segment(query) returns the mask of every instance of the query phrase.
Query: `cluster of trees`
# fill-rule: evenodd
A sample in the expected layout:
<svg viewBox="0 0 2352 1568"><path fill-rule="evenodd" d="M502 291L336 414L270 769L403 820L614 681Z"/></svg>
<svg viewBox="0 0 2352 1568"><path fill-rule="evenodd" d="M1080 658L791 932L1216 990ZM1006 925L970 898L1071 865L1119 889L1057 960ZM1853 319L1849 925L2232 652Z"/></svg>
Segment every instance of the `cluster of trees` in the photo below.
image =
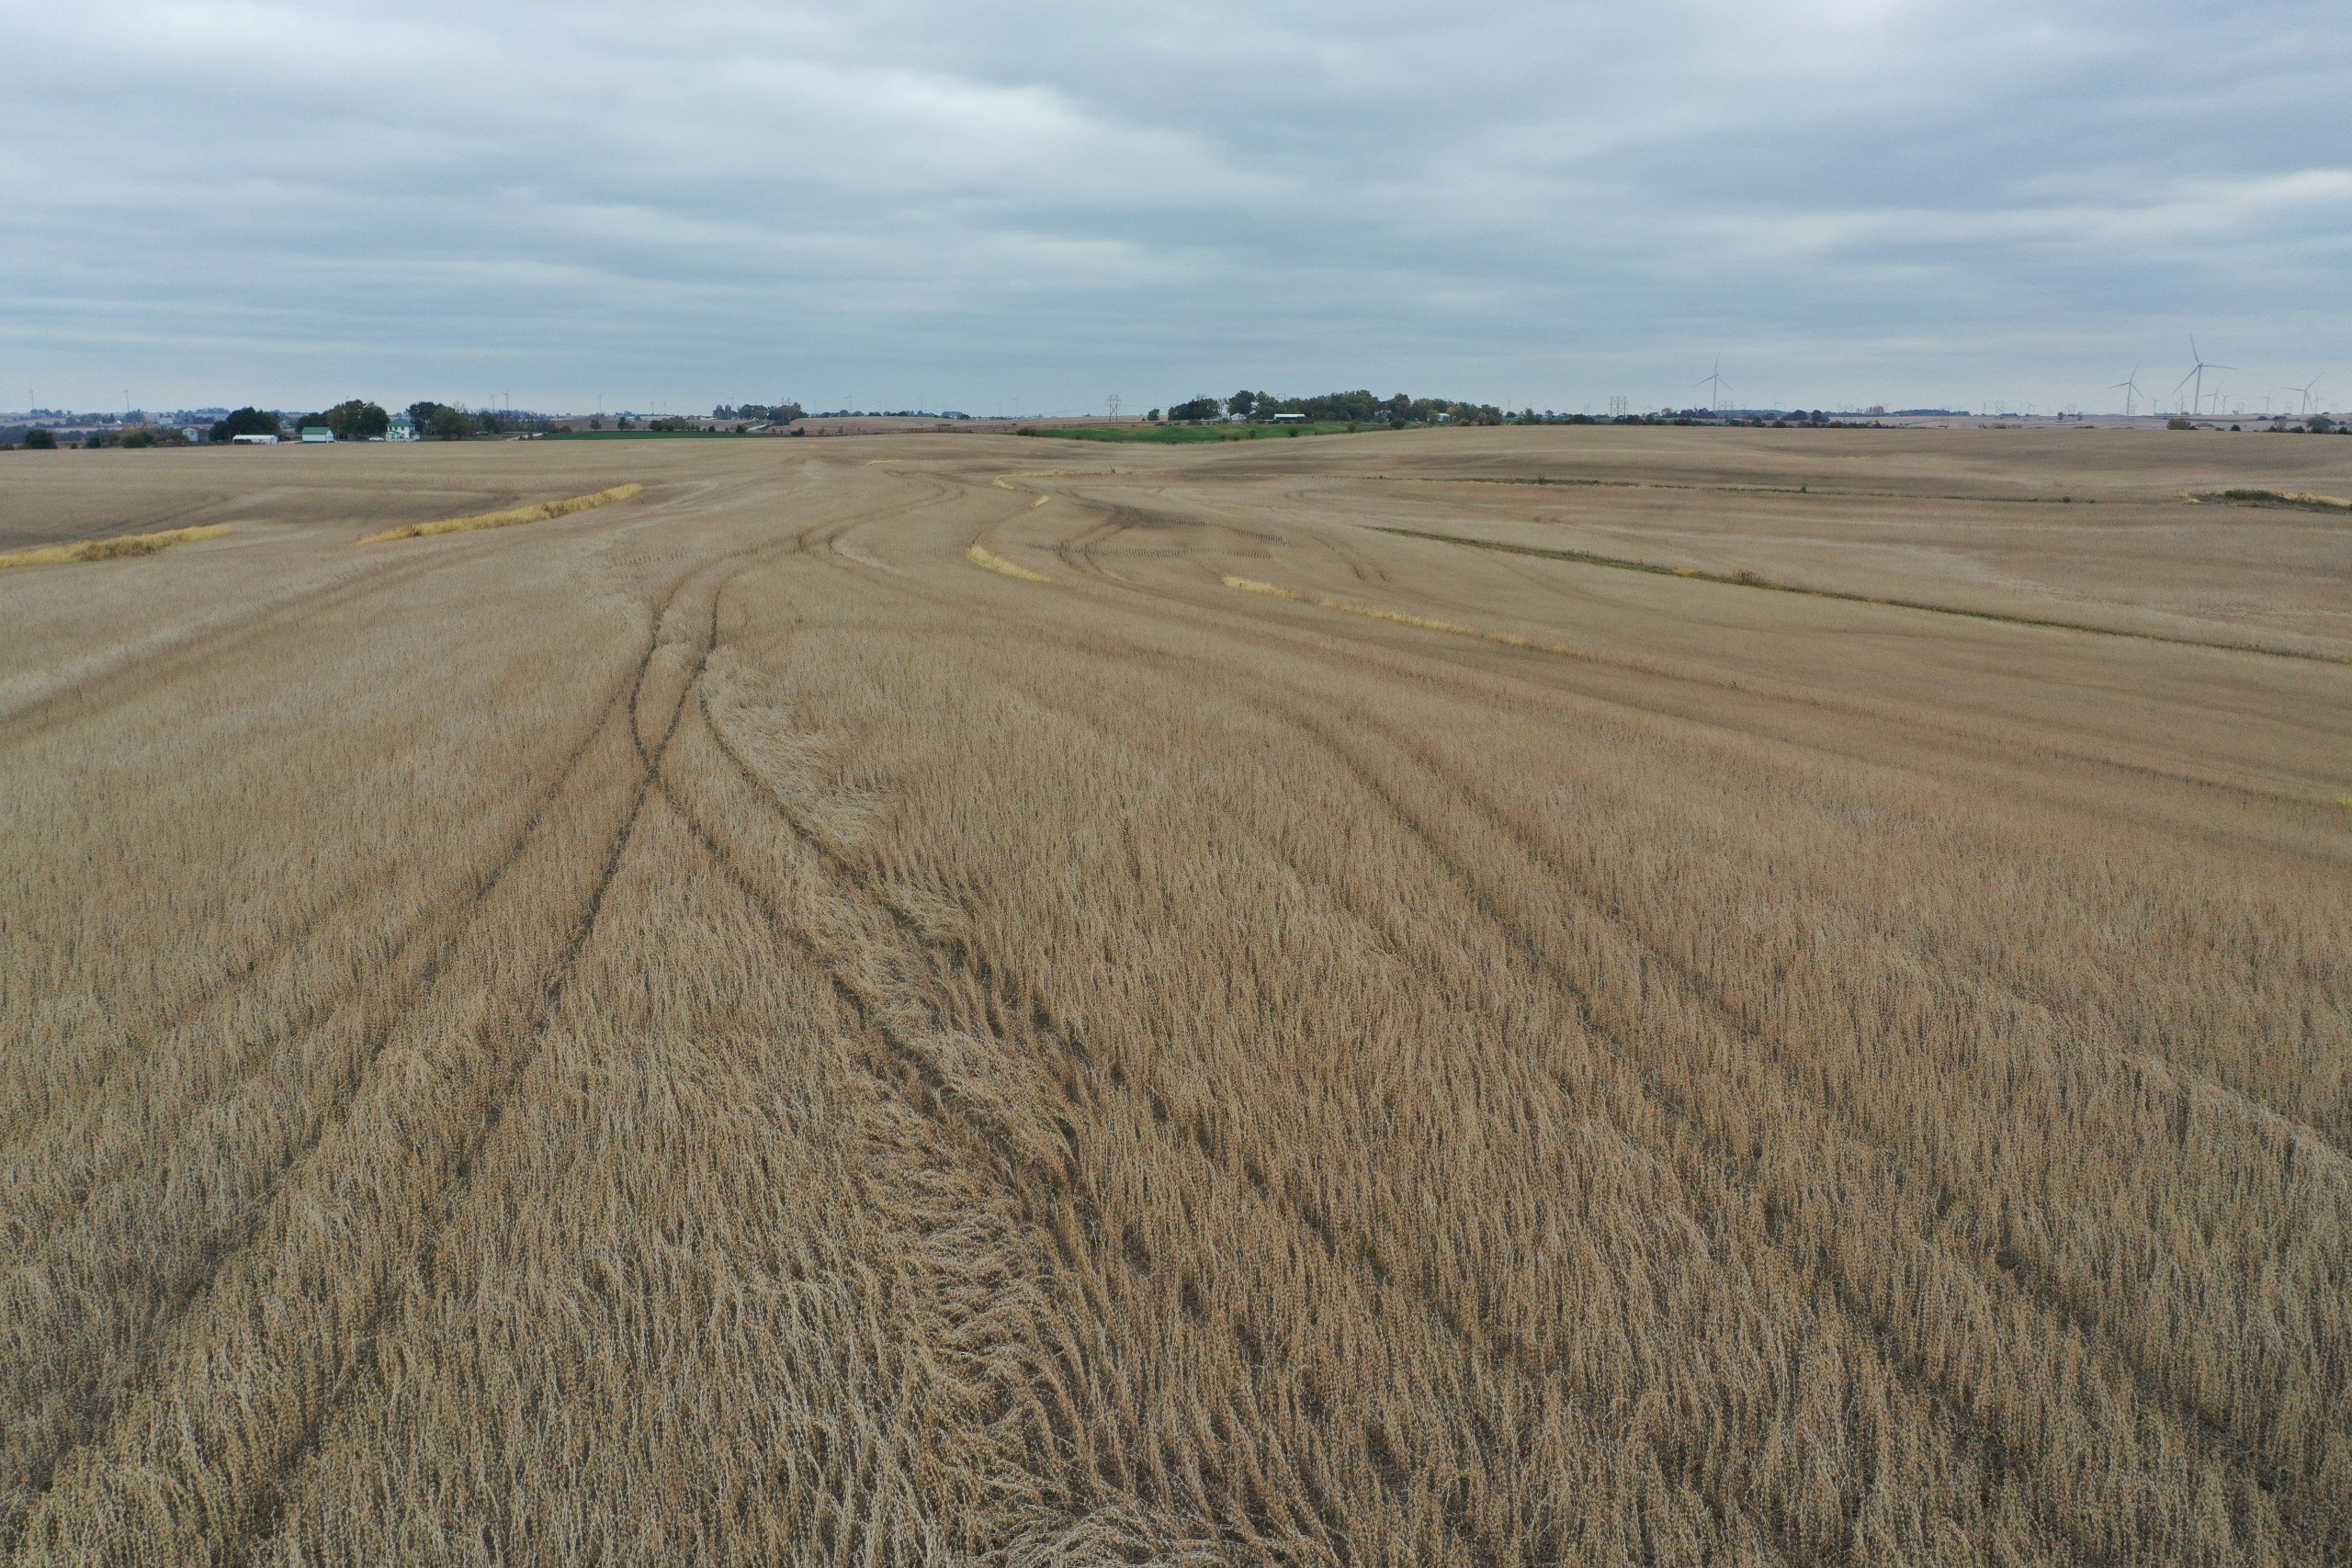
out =
<svg viewBox="0 0 2352 1568"><path fill-rule="evenodd" d="M715 420L756 423L789 423L806 416L802 406L796 401L786 401L770 405L747 403L740 405L719 405L714 409L712 416Z"/></svg>
<svg viewBox="0 0 2352 1568"><path fill-rule="evenodd" d="M371 401L355 399L346 400L321 412L305 417L303 424L323 424L333 431L337 440L365 440L385 436L390 431L390 416L384 409Z"/></svg>
<svg viewBox="0 0 2352 1568"><path fill-rule="evenodd" d="M1180 422L1214 420L1228 416L1248 421L1271 421L1278 415L1295 415L1316 423L1377 423L1398 425L1439 423L1501 424L1507 416L1497 406L1429 398L1413 398L1400 392L1384 400L1364 389L1285 399L1245 389L1224 400L1202 395L1169 408L1168 418Z"/></svg>
<svg viewBox="0 0 2352 1568"><path fill-rule="evenodd" d="M351 399L325 410L299 415L290 422L295 427L323 426L333 431L337 440L361 441L381 437L389 434L390 415L379 405L366 400ZM235 410L210 427L209 439L221 444L243 434L279 435L288 422L277 412L249 406Z"/></svg>
<svg viewBox="0 0 2352 1568"><path fill-rule="evenodd" d="M390 416L382 407L367 400L351 399L322 411L302 414L290 422L297 427L324 426L333 431L337 440L361 441L385 436L390 431ZM212 425L209 435L214 443L224 443L243 434L280 434L287 422L279 412L248 406L234 411Z"/></svg>
<svg viewBox="0 0 2352 1568"><path fill-rule="evenodd" d="M490 411L469 411L427 400L413 403L404 411L414 424L420 436L427 439L448 440L463 439L475 434L496 434L503 432L506 424L498 414Z"/></svg>
<svg viewBox="0 0 2352 1568"><path fill-rule="evenodd" d="M187 438L176 427L156 427L143 423L86 432L77 444L87 450L107 447L147 448L161 446L187 446ZM23 430L21 444L28 449L54 450L62 445L54 432L45 427L36 426Z"/></svg>
<svg viewBox="0 0 2352 1568"><path fill-rule="evenodd" d="M209 438L215 443L225 443L241 434L258 434L277 435L281 430L281 419L277 412L247 406L236 410L211 426Z"/></svg>

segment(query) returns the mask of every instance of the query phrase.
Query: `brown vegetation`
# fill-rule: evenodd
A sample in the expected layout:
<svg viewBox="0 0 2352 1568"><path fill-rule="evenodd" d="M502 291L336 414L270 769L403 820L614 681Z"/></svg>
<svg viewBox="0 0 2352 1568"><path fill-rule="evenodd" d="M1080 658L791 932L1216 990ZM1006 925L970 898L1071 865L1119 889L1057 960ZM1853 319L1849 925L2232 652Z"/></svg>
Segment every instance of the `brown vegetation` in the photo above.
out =
<svg viewBox="0 0 2352 1568"><path fill-rule="evenodd" d="M645 446L645 503L442 551L348 552L352 525L616 482L591 445L356 453L337 493L254 494L240 551L0 582L0 1546L26 1562L2317 1562L2352 1556L2352 556L2339 523L2290 508L2246 513L2222 550L2184 488L2345 486L2342 473L2261 468L2323 444L2245 443L2243 473L2118 435L1591 430L1398 434L1120 454L1116 469L1037 474L1035 443L985 437ZM1398 482L1468 476L1609 479L1557 488ZM1853 596L1751 592L1741 572Z"/></svg>

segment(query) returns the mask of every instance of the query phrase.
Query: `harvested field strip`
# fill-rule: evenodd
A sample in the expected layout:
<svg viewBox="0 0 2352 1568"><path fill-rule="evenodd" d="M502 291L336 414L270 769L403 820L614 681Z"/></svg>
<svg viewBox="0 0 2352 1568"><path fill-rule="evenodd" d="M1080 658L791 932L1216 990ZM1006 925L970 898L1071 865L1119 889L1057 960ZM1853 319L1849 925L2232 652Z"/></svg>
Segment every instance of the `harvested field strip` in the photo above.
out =
<svg viewBox="0 0 2352 1568"><path fill-rule="evenodd" d="M1044 585L1057 585L1058 580L1004 558L976 541L968 546L965 553L967 559L988 570L1008 577Z"/></svg>
<svg viewBox="0 0 2352 1568"><path fill-rule="evenodd" d="M128 535L26 549L0 555L0 570L51 565L69 564L153 554L180 545L220 537L232 532L232 525L217 524L139 535Z"/></svg>
<svg viewBox="0 0 2352 1568"><path fill-rule="evenodd" d="M370 544L519 525L563 517L630 499L642 491L643 485L632 482L585 494L510 509L397 526L361 538L357 544Z"/></svg>
<svg viewBox="0 0 2352 1568"><path fill-rule="evenodd" d="M2187 637L2082 623L1777 582L1750 572L1725 574L1691 568L1681 568L1573 549L1528 546L1377 525L1379 532L1473 548L1724 585L2041 628L2318 662L2352 665L2352 657L2256 644Z"/></svg>

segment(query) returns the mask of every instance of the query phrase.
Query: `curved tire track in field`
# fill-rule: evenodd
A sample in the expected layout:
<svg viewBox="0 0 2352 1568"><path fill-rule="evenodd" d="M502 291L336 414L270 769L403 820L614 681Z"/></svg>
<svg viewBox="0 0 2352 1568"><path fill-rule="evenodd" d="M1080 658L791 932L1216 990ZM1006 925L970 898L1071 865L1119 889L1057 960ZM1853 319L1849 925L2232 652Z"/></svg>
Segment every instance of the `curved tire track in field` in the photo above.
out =
<svg viewBox="0 0 2352 1568"><path fill-rule="evenodd" d="M152 1024L118 1031L113 1040L90 1055L91 1085L72 1101L55 1102L41 1111L14 1106L0 1113L0 1168L14 1163L23 1145L30 1141L48 1119L104 1094L129 1060L140 1057L198 1019L284 957L311 931L336 919L382 882L380 877L363 871L353 875L325 899L284 919L234 965L202 977Z"/></svg>
<svg viewBox="0 0 2352 1568"><path fill-rule="evenodd" d="M1232 1176L1232 1158L1205 1124L1174 1117L1163 1096L1137 1085L1114 1063L1106 1070L1075 1029L1056 1020L1037 991L961 936L933 936L868 870L828 843L729 742L711 708L707 689L697 692L704 725L741 782L768 807L795 840L813 853L840 889L884 916L894 928L946 970L970 978L988 1010L989 1022L1002 1038L1027 1035L1067 1057L1073 1071L1147 1102L1152 1125L1167 1129L1167 1145L1204 1160L1224 1175ZM1351 1232L1284 1188L1278 1190L1253 1169L1245 1170L1246 1187L1272 1213L1308 1236L1331 1263L1375 1295L1386 1292L1398 1280L1381 1263L1371 1235ZM1418 1277L1402 1283L1414 1308L1467 1357L1495 1352L1514 1373L1536 1385L1552 1385L1543 1353L1498 1325L1481 1323L1475 1336L1454 1307ZM1770 1540L1779 1558L1802 1562L1811 1554L1775 1519L1760 1510L1744 1511L1758 1540ZM1661 1472L1698 1489L1696 1461L1653 1450ZM1491 1544L1464 1540L1479 1561L1495 1560ZM695 831L716 856L725 857L712 835L697 825ZM1450 1521L1458 1534L1471 1528L1466 1518ZM892 1041L894 1048L911 1054L911 1048Z"/></svg>
<svg viewBox="0 0 2352 1568"><path fill-rule="evenodd" d="M2061 1288L2023 1259L2007 1260L1959 1246L1949 1232L1922 1221L1914 1229L1923 1244L1945 1251L1971 1269L1988 1269L2063 1333L2070 1329L2098 1354L2110 1357L2141 1399L2173 1423L2193 1448L2225 1469L2251 1476L2273 1495L2293 1485L2292 1477L2233 1430L2215 1425L2171 1379L2071 1308ZM1598 999L1570 975L1545 961L1540 941L1505 916L1474 870L1441 848L1428 826L1374 776L1326 718L1301 706L1248 670L1228 666L1227 678L1258 686L1267 703L1339 757L1394 815L1411 829L1492 923L1507 931L1523 960L1545 964L1575 999L1589 1031L1641 1077L1646 1091L1678 1121L1721 1151L1729 1149L1679 1100L1657 1097L1668 1092L1636 1059L1623 1037L1597 1016ZM1898 1325L1886 1321L1863 1286L1839 1273L1828 1280L1839 1300L1883 1348L1901 1348L1890 1364L1903 1369L1984 1438L1986 1453L2000 1457L2007 1449L1932 1371L1924 1353L1908 1349ZM1351 723L1384 738L1445 790L1460 795L1468 790L1464 780L1438 764L1399 728L1358 705L1350 714ZM1637 927L1605 905L1579 878L1575 891L1589 908L1639 953L1657 951ZM1796 1101L1845 1123L1848 1136L1903 1166L1891 1145L1837 1108L1823 1108L1792 1086ZM2312 1499L2290 1495L2280 1512L2282 1523L2311 1548L2321 1520ZM1546 858L1481 798L1475 803L1492 826L1541 864ZM1702 1003L1751 1043L1760 1038L1724 1012L1719 1000L1694 986ZM1762 1060L1775 1077L1786 1077L1780 1050L1767 1050ZM1257 640L1282 646L1289 639L1261 636ZM1689 987L1689 973L1676 969L1674 978ZM1114 657L1116 650L1095 646L1092 651ZM1172 597L1146 592L1146 596L1168 602Z"/></svg>
<svg viewBox="0 0 2352 1568"><path fill-rule="evenodd" d="M1080 1217L1107 1237L1118 1228L1080 1192L1071 1175L1023 1149L1017 1136L956 1094L927 1055L888 1021L886 1007L794 922L779 902L752 877L664 772L662 784L666 797L704 850L766 920L819 967L844 1005L888 1048L892 1066L868 1066L873 1077L988 1157L1069 1202ZM1057 1077L1067 1102L1079 1103L1077 1082L1138 1092L1115 1066L1106 1073L1075 1031L1057 1021L1034 994L1020 989L962 938L935 938L854 862L842 855L795 814L732 747L708 705L707 692L699 694L703 726L744 787L816 861L836 895L873 909L942 971L970 980L992 1032L1008 1042L1028 1036L1064 1055L1069 1076ZM1253 1176L1247 1188L1275 1213L1310 1231L1321 1250L1339 1269L1376 1289L1385 1281L1372 1277L1332 1233ZM1204 1129L1172 1123L1164 1102L1151 1095L1154 1124L1168 1129L1168 1145L1197 1155L1231 1177L1230 1161L1214 1152ZM1458 1517L1448 1523L1478 1562L1499 1561L1491 1543L1475 1538L1475 1526ZM1328 1513L1322 1520L1342 1561L1349 1561L1345 1522ZM1031 1205L1023 1181L1011 1184L1024 1211ZM1446 1325L1460 1337L1458 1322Z"/></svg>
<svg viewBox="0 0 2352 1568"><path fill-rule="evenodd" d="M405 1284L397 1271L377 1292L356 1337L356 1352L344 1365L334 1386L303 1424L270 1474L253 1490L236 1537L245 1559L274 1536L292 1482L329 1425L372 1371L382 1330L403 1300L430 1296L437 1282L437 1251L451 1217L471 1187L480 1161L524 1077L538 1057L575 976L653 786L653 767L647 761L617 830L610 835L587 900L571 919L563 948L541 981L524 1040L507 1060L488 1066L479 1118L456 1150L449 1176L428 1197L409 1273L415 1285ZM627 718L641 762L647 751L638 728L642 677L632 690ZM684 707L685 690L680 691L655 750L665 749ZM686 677L688 688L700 672L699 658Z"/></svg>
<svg viewBox="0 0 2352 1568"><path fill-rule="evenodd" d="M793 919L775 896L745 868L743 857L728 846L680 789L665 764L656 767L656 779L663 799L704 854L771 931L815 969L863 1036L853 1057L870 1079L962 1149L961 1167L1011 1172L1017 1179L998 1180L1043 1248L1054 1245L1048 1228L1035 1212L1038 1194L1018 1178L1024 1176L1049 1194L1064 1200L1088 1226L1108 1235L1111 1227L1067 1174L1024 1150L1013 1132L956 1092L933 1059L888 1020L888 1005L858 981ZM707 731L717 737L706 705L701 711ZM1065 1080L1061 1090L1074 1100L1076 1090ZM997 1022L996 1009L989 998L989 1022ZM815 844L795 832L798 841L813 851Z"/></svg>
<svg viewBox="0 0 2352 1568"><path fill-rule="evenodd" d="M718 609L727 585L767 558L808 551L826 527L838 531L869 519L863 513L810 528L774 543L750 545L720 555L682 574L651 609L650 641L634 671L618 719L626 726L637 765L629 803L601 849L597 874L582 905L569 924L564 946L540 980L523 1038L509 1060L488 1066L478 1095L480 1112L455 1151L447 1177L422 1196L423 1216L405 1276L394 1264L379 1279L355 1339L356 1350L266 1475L256 1480L225 1549L233 1561L250 1562L277 1534L287 1506L302 1484L304 1466L320 1447L332 1422L371 1374L383 1331L405 1301L429 1299L439 1286L438 1244L479 1173L481 1162L558 1017L651 793L662 784L661 761L673 739L718 643ZM707 602L696 617L702 628L656 737L649 740L643 702L653 660L664 645L661 631L689 582L716 572Z"/></svg>
<svg viewBox="0 0 2352 1568"><path fill-rule="evenodd" d="M1551 963L1539 938L1522 930L1498 908L1473 873L1444 851L1430 831L1317 716L1297 706L1255 674L1228 667L1227 678L1259 688L1261 701L1336 755L1366 789L1420 841L1486 919L1502 933L1515 958L1560 984L1589 1033L1632 1077L1635 1089L1689 1134L1744 1172L1743 1182L1762 1199L1755 1161L1715 1137L1699 1114L1641 1063L1636 1053L1596 1014L1596 999L1572 976ZM2008 1455L2009 1444L1903 1339L1901 1325L1888 1322L1874 1305L1868 1291L1836 1269L1826 1248L1804 1252L1776 1237L1792 1267L1821 1278L1863 1343L1874 1347L1888 1371L1927 1394L1957 1424L1959 1436L1994 1471L2017 1477L2033 1495L2041 1492L2038 1479ZM1107 644L1029 625L1030 633L1069 642L1096 656L1172 669L1175 660L1150 650ZM2240 1444L2215 1445L2203 1422L2189 1423L2183 1435L2229 1469L2247 1471L2253 1456ZM2098 1561L2101 1549L2052 1503L2039 1508L2043 1523ZM2183 1418L2173 1400L2150 1400L2177 1423ZM1255 638L1297 651L1286 638L1261 634ZM1928 1243L1951 1247L1949 1236L1929 1234ZM2114 1342L2095 1338L2092 1344L2120 1354ZM2038 1293L2011 1280L2038 1306ZM2251 1472L2260 1476L2271 1468L2256 1464ZM2299 1535L2303 1530L2290 1520L2281 1520ZM1141 597L1165 601L1161 594L1146 592ZM1198 670L1178 672L1196 680Z"/></svg>
<svg viewBox="0 0 2352 1568"><path fill-rule="evenodd" d="M1603 926L1617 932L1646 973L1662 974L1677 995L1700 1008L1779 1080L1793 1098L1828 1117L1849 1138L1920 1179L1927 1190L1913 1219L1919 1237L2000 1276L2053 1322L2079 1335L2088 1347L2110 1348L2144 1398L2168 1413L2215 1458L2254 1474L2267 1492L2304 1483L2249 1439L2199 1406L2169 1369L2151 1365L2029 1257L2006 1257L1977 1201L1932 1174L1903 1163L1899 1148L1842 1099L1825 1104L1804 1095L1792 1074L1790 1044L1740 1016L1691 964L1653 938L1625 907L1506 812L1464 773L1448 767L1415 737L1374 715L1358 708L1350 715L1352 723L1375 732L1476 813L1490 830L1515 842L1528 858L1554 874ZM1977 1249L1972 1256L1925 1217L1930 1208L1939 1215L1955 1215Z"/></svg>
<svg viewBox="0 0 2352 1568"><path fill-rule="evenodd" d="M1258 687L1265 705L1318 740L1385 808L1414 835L1487 921L1504 933L1516 956L1564 986L1589 1033L1635 1077L1644 1093L1677 1123L1745 1173L1743 1179L1762 1198L1755 1159L1709 1132L1702 1116L1662 1083L1596 1010L1598 1000L1575 976L1548 960L1540 939L1507 916L1473 870L1442 848L1426 824L1376 777L1325 718L1305 708L1250 671L1228 666L1227 679ZM2255 1478L2266 1492L2278 1493L2290 1479L2236 1434L2214 1426L2188 1398L2153 1373L2118 1340L2097 1333L2064 1308L2061 1291L2021 1263L1984 1258L1956 1244L1950 1233L1922 1222L1915 1229L1923 1244L1948 1252L1971 1269L1988 1268L2061 1331L2072 1328L2096 1354L2114 1357L2126 1382L2151 1408L2173 1423L2190 1446L2223 1467ZM1888 1321L1862 1283L1848 1277L1822 1247L1804 1256L1781 1241L1793 1264L1819 1274L1857 1329L1880 1350L1890 1370L1928 1394L1959 1422L1987 1463L2039 1490L2035 1475L2008 1455L2011 1446L1904 1337L1901 1325ZM2281 1508L2281 1523L2314 1551L2312 1502L2307 1498ZM1173 661L1155 652L1089 641L1082 644L1093 655L1168 666ZM2096 1543L2083 1538L2060 1509L2045 1505L2042 1518L2097 1560L2105 1560ZM1396 726L1357 708L1351 719L1413 756ZM1639 950L1652 947L1636 929L1611 919L1580 885L1584 901ZM1442 788L1459 789L1461 781L1415 757ZM1863 1129L1849 1135L1894 1158L1894 1151ZM1261 637L1256 640L1297 652L1284 638ZM1766 1059L1777 1076L1782 1070L1775 1053ZM1797 1102L1823 1111L1810 1098L1798 1093ZM1308 868L1294 868L1321 882Z"/></svg>
<svg viewBox="0 0 2352 1568"><path fill-rule="evenodd" d="M1995 1293L2013 1290L2062 1334L2076 1334L2097 1356L2109 1357L2143 1401L2171 1421L2196 1450L2224 1468L2253 1477L2267 1494L2286 1494L2280 1512L2290 1529L2308 1535L2324 1513L2282 1462L2204 1411L2167 1369L2153 1364L2073 1305L2063 1286L2030 1258L1965 1246L1921 1213L1912 1227L1920 1243L1996 1278ZM1573 867L1557 862L1496 809L1465 778L1434 760L1428 749L1397 726L1356 704L1349 712L1351 725L1382 738L1445 792L1468 801L1488 825L1533 861L1569 881L1581 904L1637 953L1657 957L1672 985L1696 1001L1736 1038L1755 1047L1764 1068L1782 1081L1794 1100L1836 1122L1848 1138L1910 1172L1894 1146L1845 1106L1822 1106L1788 1079L1784 1045L1774 1044L1730 1011L1687 967L1671 961L1623 909L1605 900ZM1326 717L1298 705L1250 670L1227 665L1227 678L1258 686L1267 702L1340 759L1370 787L1374 782L1364 764ZM1430 844L1431 850L1496 924L1509 923L1474 870ZM1621 1053L1629 1051L1621 1033L1604 1028L1593 1010L1600 1003L1570 975L1555 968L1555 977L1571 990L1595 1035ZM1951 1208L1973 1217L1977 1205L1941 1181L1933 1181L1939 1213ZM1391 796L1385 807L1429 841L1429 827ZM1833 1282L1850 1306L1870 1302L1869 1292L1842 1277ZM1902 1342L1899 1330L1871 1306L1867 1314L1876 1331ZM1928 1369L1925 1353L1905 1350L1904 1364ZM1255 640L1297 651L1285 637L1260 635ZM1195 609L1189 601L1145 592L1145 596ZM1536 954L1533 934L1518 930L1519 943ZM1115 658L1115 649L1089 643L1090 651ZM2288 1117L2325 1144L2325 1134ZM1162 662L1160 656L1138 651L1130 656Z"/></svg>
<svg viewBox="0 0 2352 1568"><path fill-rule="evenodd" d="M1200 597L1102 579L1104 588L1136 593L1170 614L1187 613L1198 628L1246 636L1289 651L1329 659L1334 642L1349 642L1359 656L1410 681L1447 684L1498 716L1514 716L1518 711L1476 677L1494 672L1448 657L1453 650L1438 639L1420 649L1400 648L1386 640L1350 636L1354 628L1335 621L1328 629L1243 613L1218 596ZM2211 1068L2165 1056L2167 1069L2293 1126L2338 1155L2352 1156L2338 1134L2295 1106L2274 1103L2216 1077ZM1560 710L1577 702L1602 704L1650 717L1654 713L1611 694L1542 682L1525 682L1520 700ZM2224 788L2236 787L2020 739L2018 743L2041 754L2179 784ZM2023 1010L2063 1011L2071 998L2027 993L2004 976L1977 970L1971 981L2008 998ZM1986 739L1976 732L1928 723L1910 716L1850 709L1858 715L1973 742ZM1578 661L1738 691L1734 685L1596 655ZM1848 708L1832 701L1781 693L1770 700L1838 711ZM1849 759L1853 754L1835 747L1816 747L1824 755ZM1911 950L1925 961L1947 962L1946 956ZM1783 737L1770 737L1778 744L1792 744Z"/></svg>
<svg viewBox="0 0 2352 1568"><path fill-rule="evenodd" d="M524 854L573 781L583 757L617 717L624 721L659 648L659 611L635 666L600 706L595 719L569 751L550 784L488 872L474 878L471 891L443 917L433 949L424 956L416 976L400 987L399 997L384 1018L367 1031L326 1106L228 1234L206 1247L198 1271L168 1288L169 1305L148 1337L152 1346L168 1337L208 1292L215 1280L257 1239L282 1191L309 1156L349 1115L357 1091L401 1025L430 992L458 954L473 919ZM112 1416L92 1410L78 1433L31 1476L20 1520L40 1505L62 1467L76 1451L102 1443ZM209 1100L187 1106L176 1123L185 1128ZM113 1403L118 1413L134 1395L128 1388ZM261 1063L250 1055L239 1062L240 1069L257 1069ZM321 1006L322 1020L339 1009L340 999ZM222 1091L232 1093L246 1075L243 1070ZM422 926L411 933L410 943L425 933Z"/></svg>
<svg viewBox="0 0 2352 1568"><path fill-rule="evenodd" d="M401 585L415 577L455 564L446 554L433 558L356 567L309 590L300 590L231 616L223 622L194 628L145 653L108 665L85 678L32 696L0 714L0 748L20 744L67 725L105 716L112 703L127 694L150 693L162 683L207 670L221 659L258 640L300 628L316 616Z"/></svg>
<svg viewBox="0 0 2352 1568"><path fill-rule="evenodd" d="M419 945L438 935L416 981L396 988L401 998L381 1025L360 1069L362 1075L387 1036L433 986L453 953L468 921L519 860L526 846L565 790L582 758L641 677L654 645L650 638L635 669L616 682L582 737L565 753L517 829L506 839L490 866L460 879L436 908L428 909L401 932L388 962L404 966ZM53 1216L79 1207L95 1189L157 1143L176 1141L195 1118L247 1082L280 1044L298 1043L354 1000L348 990L323 995L263 1031L228 1064L216 1088L180 1105L141 1145L122 1147L45 1212ZM104 1092L114 1074L108 1073L87 1092L84 1103ZM343 896L355 897L366 888L361 877ZM314 922L333 912L333 905L311 918ZM348 1086L335 1099L347 1098Z"/></svg>

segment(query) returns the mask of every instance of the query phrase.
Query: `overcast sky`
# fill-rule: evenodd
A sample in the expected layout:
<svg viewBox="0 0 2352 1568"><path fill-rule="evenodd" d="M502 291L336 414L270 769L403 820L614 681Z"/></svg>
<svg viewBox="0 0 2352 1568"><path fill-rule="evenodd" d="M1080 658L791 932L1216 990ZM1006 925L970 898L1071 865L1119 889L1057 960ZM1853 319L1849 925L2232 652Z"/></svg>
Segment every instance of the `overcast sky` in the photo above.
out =
<svg viewBox="0 0 2352 1568"><path fill-rule="evenodd" d="M2320 373L2334 407L2352 406L2352 6L2345 4L1452 4L704 3L99 4L13 8L0 92L0 405L319 405L340 398L697 412L723 400L1035 412L1163 404L1193 393L1366 387L1573 410L1691 402L1719 352L1727 400L1756 405L2117 405L2124 375L2162 394L2188 369L2189 333L2246 406Z"/></svg>

